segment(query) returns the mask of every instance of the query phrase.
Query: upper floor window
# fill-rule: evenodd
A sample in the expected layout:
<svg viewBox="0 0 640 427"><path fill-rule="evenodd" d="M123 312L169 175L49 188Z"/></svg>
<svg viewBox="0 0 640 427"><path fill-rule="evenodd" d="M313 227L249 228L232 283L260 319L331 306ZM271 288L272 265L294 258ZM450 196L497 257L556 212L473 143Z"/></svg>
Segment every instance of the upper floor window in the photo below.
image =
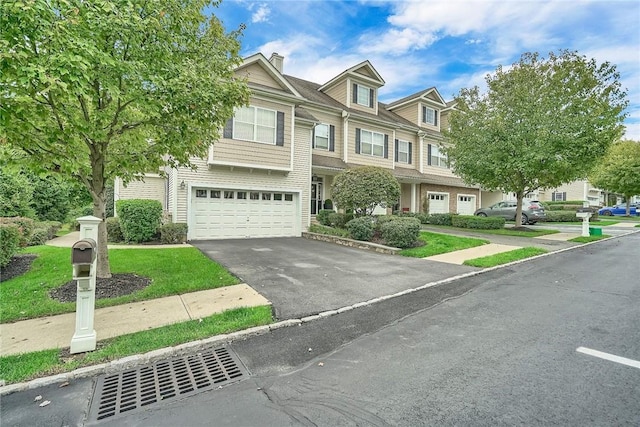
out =
<svg viewBox="0 0 640 427"><path fill-rule="evenodd" d="M396 140L396 150L395 161L399 163L405 163L410 164L412 163L411 158L412 145L410 142L402 140Z"/></svg>
<svg viewBox="0 0 640 427"><path fill-rule="evenodd" d="M447 158L446 154L442 153L440 149L437 145L428 144L428 165L441 167L445 168L449 167Z"/></svg>
<svg viewBox="0 0 640 427"><path fill-rule="evenodd" d="M388 158L388 135L376 132L359 129L356 129L356 153L378 157Z"/></svg>
<svg viewBox="0 0 640 427"><path fill-rule="evenodd" d="M435 126L439 125L438 124L438 111L432 108L424 106L423 109L422 119L423 123L429 124Z"/></svg>
<svg viewBox="0 0 640 427"><path fill-rule="evenodd" d="M315 126L313 136L313 148L331 151L335 151L335 126L326 124L319 124Z"/></svg>
<svg viewBox="0 0 640 427"><path fill-rule="evenodd" d="M353 83L353 102L359 105L368 107L373 108L374 104L374 89L358 84Z"/></svg>
<svg viewBox="0 0 640 427"><path fill-rule="evenodd" d="M237 108L233 118L228 121L224 129L223 137L227 138L271 144L282 146L284 143L284 114L283 112L252 106Z"/></svg>

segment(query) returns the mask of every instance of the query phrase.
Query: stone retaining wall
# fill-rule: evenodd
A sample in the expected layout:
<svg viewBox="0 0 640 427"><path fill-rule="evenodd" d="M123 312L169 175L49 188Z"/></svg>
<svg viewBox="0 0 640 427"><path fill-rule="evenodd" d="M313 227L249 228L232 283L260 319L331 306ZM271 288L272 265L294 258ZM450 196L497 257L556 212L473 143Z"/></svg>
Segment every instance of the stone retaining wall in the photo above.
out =
<svg viewBox="0 0 640 427"><path fill-rule="evenodd" d="M388 254L395 254L401 250L401 249L386 246L370 242L360 241L341 237L328 235L309 232L303 232L302 237L313 240L318 240L350 247L367 250Z"/></svg>

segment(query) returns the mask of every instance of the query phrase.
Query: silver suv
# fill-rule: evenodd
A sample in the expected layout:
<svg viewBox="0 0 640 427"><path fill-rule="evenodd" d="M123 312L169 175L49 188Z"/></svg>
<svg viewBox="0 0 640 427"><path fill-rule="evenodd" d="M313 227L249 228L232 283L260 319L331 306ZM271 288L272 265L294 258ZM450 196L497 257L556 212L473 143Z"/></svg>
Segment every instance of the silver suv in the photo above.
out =
<svg viewBox="0 0 640 427"><path fill-rule="evenodd" d="M499 216L511 221L515 220L517 203L516 201L503 201L485 208L481 208L475 211L474 215L486 217L489 216ZM539 221L543 221L546 217L544 208L539 201L523 201L522 210L522 224L534 224Z"/></svg>

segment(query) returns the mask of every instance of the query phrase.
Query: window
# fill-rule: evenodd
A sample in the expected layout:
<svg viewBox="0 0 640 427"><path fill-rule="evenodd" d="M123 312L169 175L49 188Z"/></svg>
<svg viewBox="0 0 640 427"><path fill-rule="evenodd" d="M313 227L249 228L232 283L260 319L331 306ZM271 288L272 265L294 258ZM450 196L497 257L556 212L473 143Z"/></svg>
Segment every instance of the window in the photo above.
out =
<svg viewBox="0 0 640 427"><path fill-rule="evenodd" d="M232 191L224 191L224 198L227 199L234 199L234 192Z"/></svg>
<svg viewBox="0 0 640 427"><path fill-rule="evenodd" d="M410 152L411 148L410 149L411 144L407 141L399 140L395 140L397 141L396 154L396 161L400 163L411 163L411 156Z"/></svg>
<svg viewBox="0 0 640 427"><path fill-rule="evenodd" d="M285 197L285 201L293 201L293 194L285 194L284 197Z"/></svg>
<svg viewBox="0 0 640 427"><path fill-rule="evenodd" d="M237 199L241 199L243 200L247 199L247 193L245 192L237 192Z"/></svg>
<svg viewBox="0 0 640 427"><path fill-rule="evenodd" d="M220 190L211 190L210 193L210 197L215 199L219 199L221 196Z"/></svg>
<svg viewBox="0 0 640 427"><path fill-rule="evenodd" d="M196 190L196 198L206 198L207 196L207 190Z"/></svg>
<svg viewBox="0 0 640 427"><path fill-rule="evenodd" d="M276 201L282 201L283 197L283 194L279 193L274 193L273 195L273 199Z"/></svg>
<svg viewBox="0 0 640 427"><path fill-rule="evenodd" d="M430 125L437 126L438 124L438 112L434 109L427 107L423 107L423 122Z"/></svg>
<svg viewBox="0 0 640 427"><path fill-rule="evenodd" d="M353 96L352 101L356 104L368 107L373 108L374 104L374 89L358 84L353 83Z"/></svg>
<svg viewBox="0 0 640 427"><path fill-rule="evenodd" d="M553 193L552 194L552 201L566 201L566 192L555 192Z"/></svg>
<svg viewBox="0 0 640 427"><path fill-rule="evenodd" d="M262 200L271 200L271 193L262 193Z"/></svg>
<svg viewBox="0 0 640 427"><path fill-rule="evenodd" d="M323 124L318 124L315 128L314 148L318 149L322 149L329 150L329 125Z"/></svg>
<svg viewBox="0 0 640 427"><path fill-rule="evenodd" d="M429 196L430 200L444 201L445 199L445 195L443 194L430 194Z"/></svg>
<svg viewBox="0 0 640 427"><path fill-rule="evenodd" d="M250 200L259 200L260 198L260 193L258 192L251 192L250 195Z"/></svg>
<svg viewBox="0 0 640 427"><path fill-rule="evenodd" d="M439 167L448 168L448 160L446 154L442 153L440 149L437 145L428 144L428 165L435 166Z"/></svg>
<svg viewBox="0 0 640 427"><path fill-rule="evenodd" d="M277 122L276 111L250 106L251 107L243 107L238 109L235 114L234 119L233 138L235 139L274 144L276 143L276 127Z"/></svg>
<svg viewBox="0 0 640 427"><path fill-rule="evenodd" d="M384 157L384 145L385 139L383 134L364 130L360 130L360 154L370 155L378 157Z"/></svg>

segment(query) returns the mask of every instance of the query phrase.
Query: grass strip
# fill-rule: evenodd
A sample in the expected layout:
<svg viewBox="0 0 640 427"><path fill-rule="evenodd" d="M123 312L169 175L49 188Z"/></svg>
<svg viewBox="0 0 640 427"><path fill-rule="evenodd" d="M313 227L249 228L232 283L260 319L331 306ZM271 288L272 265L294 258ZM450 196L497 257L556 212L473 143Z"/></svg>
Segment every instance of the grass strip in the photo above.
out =
<svg viewBox="0 0 640 427"><path fill-rule="evenodd" d="M470 248L490 243L489 241L482 239L454 236L446 234L437 233L422 231L418 238L426 244L420 247L405 249L398 253L404 256L421 258Z"/></svg>
<svg viewBox="0 0 640 427"><path fill-rule="evenodd" d="M570 239L568 241L572 242L581 243L587 243L600 240L611 237L612 236L604 234L600 236L589 236L585 237L581 236Z"/></svg>
<svg viewBox="0 0 640 427"><path fill-rule="evenodd" d="M151 278L151 284L143 290L121 297L96 300L96 308L104 307L209 289L236 284L240 281L232 275L220 265L212 261L194 247L147 249L110 249L109 254L112 273L132 273ZM42 245L27 248L21 253L33 253L39 256L34 261L29 272L2 283L1 289L0 308L3 323L19 320L75 311L75 302L63 303L49 297L49 291L64 284L72 279L72 270L70 262L70 249Z"/></svg>
<svg viewBox="0 0 640 427"><path fill-rule="evenodd" d="M496 266L546 253L548 252L544 249L533 247L526 247L510 251L464 261L463 265L485 268Z"/></svg>
<svg viewBox="0 0 640 427"><path fill-rule="evenodd" d="M444 231L449 230L472 233L494 235L498 235L522 237L535 237L552 234L559 233L559 230L541 229L529 231L523 231L513 230L509 228L495 229L465 229L457 227L447 226L440 226L428 225L431 227L441 229Z"/></svg>
<svg viewBox="0 0 640 427"><path fill-rule="evenodd" d="M147 352L158 349L177 345L196 340L258 326L270 324L273 320L270 306L261 306L250 308L241 308L230 310L198 320L185 322L121 336L99 342L96 351L76 355L63 359L60 349L54 349L8 356L0 357L0 378L5 380L7 384L25 381L44 376L53 375L74 370L78 368L107 362L124 357Z"/></svg>

